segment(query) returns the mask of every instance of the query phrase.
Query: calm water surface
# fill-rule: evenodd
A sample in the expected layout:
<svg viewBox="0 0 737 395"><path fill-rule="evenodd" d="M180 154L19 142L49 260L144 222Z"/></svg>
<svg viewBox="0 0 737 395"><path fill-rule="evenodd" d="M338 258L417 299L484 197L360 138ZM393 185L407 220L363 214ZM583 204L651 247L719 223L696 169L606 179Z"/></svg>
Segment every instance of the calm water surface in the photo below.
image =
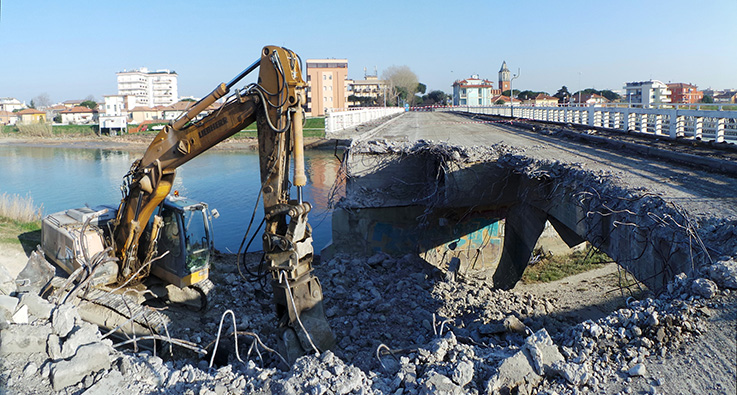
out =
<svg viewBox="0 0 737 395"><path fill-rule="evenodd" d="M118 150L15 146L0 146L0 193L31 195L36 206L41 206L45 214L88 205L93 207L100 204L118 204L121 198L120 187L122 179L132 164L143 153ZM256 199L260 182L257 153L250 151L212 151L201 155L179 168L173 189L179 190L180 194L206 203L220 212L220 218L214 220L215 247L223 252L236 252L246 230ZM331 151L306 151L306 164L308 183L304 190L304 199L314 205L308 221L313 228L314 247L317 253L331 241L331 218L327 206L331 188L340 164ZM262 250L260 234L254 241L249 251ZM254 223L255 228L263 217L263 208L260 203ZM296 198L296 190L291 193Z"/></svg>

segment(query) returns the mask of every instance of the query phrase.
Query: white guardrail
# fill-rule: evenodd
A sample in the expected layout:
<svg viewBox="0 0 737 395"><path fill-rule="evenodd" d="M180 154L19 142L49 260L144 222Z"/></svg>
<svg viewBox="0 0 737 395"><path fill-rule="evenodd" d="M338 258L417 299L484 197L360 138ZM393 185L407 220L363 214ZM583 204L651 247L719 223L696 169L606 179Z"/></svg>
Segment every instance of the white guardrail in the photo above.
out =
<svg viewBox="0 0 737 395"><path fill-rule="evenodd" d="M342 110L327 110L325 116L325 128L326 138L334 138L342 131L354 127L392 115L406 111L403 107L377 107L375 108L362 108Z"/></svg>
<svg viewBox="0 0 737 395"><path fill-rule="evenodd" d="M624 132L635 131L660 136L674 138L682 137L733 143L737 143L737 110L710 110L682 108L650 108L594 106L588 107L547 107L498 105L482 107L468 106L436 107L431 110L472 113L541 121L585 125L620 130Z"/></svg>

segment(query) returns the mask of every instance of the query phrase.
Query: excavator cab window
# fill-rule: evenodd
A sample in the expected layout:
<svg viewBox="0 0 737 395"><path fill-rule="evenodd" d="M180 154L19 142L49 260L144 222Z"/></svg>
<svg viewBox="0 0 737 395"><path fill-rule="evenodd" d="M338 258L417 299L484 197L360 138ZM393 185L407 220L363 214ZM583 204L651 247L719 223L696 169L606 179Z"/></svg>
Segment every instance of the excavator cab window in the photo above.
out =
<svg viewBox="0 0 737 395"><path fill-rule="evenodd" d="M186 259L186 266L189 271L195 271L204 268L209 261L210 255L210 232L206 209L203 205L193 205L185 208L183 214L183 220L186 250L187 254Z"/></svg>

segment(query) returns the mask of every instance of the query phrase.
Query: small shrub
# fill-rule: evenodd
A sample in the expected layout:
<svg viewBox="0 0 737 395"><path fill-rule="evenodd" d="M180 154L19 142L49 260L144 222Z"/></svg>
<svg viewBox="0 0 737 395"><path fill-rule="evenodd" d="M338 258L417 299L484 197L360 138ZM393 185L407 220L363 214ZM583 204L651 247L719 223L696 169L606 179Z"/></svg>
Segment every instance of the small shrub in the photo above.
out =
<svg viewBox="0 0 737 395"><path fill-rule="evenodd" d="M53 136L52 127L50 123L17 123L16 125L18 129L20 134L27 136L38 137L49 137Z"/></svg>
<svg viewBox="0 0 737 395"><path fill-rule="evenodd" d="M6 193L0 194L0 217L4 217L13 220L24 222L31 222L38 221L42 215L42 207L36 208L30 195L23 197L19 195L10 195Z"/></svg>

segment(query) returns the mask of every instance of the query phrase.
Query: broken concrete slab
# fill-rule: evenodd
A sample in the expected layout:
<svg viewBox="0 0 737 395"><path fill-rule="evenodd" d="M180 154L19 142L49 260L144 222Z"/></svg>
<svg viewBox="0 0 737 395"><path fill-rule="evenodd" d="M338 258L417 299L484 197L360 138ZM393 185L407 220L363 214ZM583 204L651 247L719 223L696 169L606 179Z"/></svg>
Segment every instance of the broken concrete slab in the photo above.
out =
<svg viewBox="0 0 737 395"><path fill-rule="evenodd" d="M49 325L11 325L0 332L0 355L6 355L16 353L32 354L33 353L45 353L47 340L48 336L53 332Z"/></svg>
<svg viewBox="0 0 737 395"><path fill-rule="evenodd" d="M737 289L737 261L732 258L722 260L714 264L709 267L709 277L721 287L733 289Z"/></svg>
<svg viewBox="0 0 737 395"><path fill-rule="evenodd" d="M79 347L75 356L69 360L64 360L54 363L51 368L51 382L55 391L59 391L71 385L75 385L85 378L88 374L102 370L106 370L110 368L111 362L111 347L104 343L93 343Z"/></svg>
<svg viewBox="0 0 737 395"><path fill-rule="evenodd" d="M517 388L526 388L535 386L543 379L543 375L551 374L554 370L551 365L564 360L558 349L544 328L528 337L520 351L503 361L499 367L497 373L491 377L487 384L487 393L493 394L512 391Z"/></svg>
<svg viewBox="0 0 737 395"><path fill-rule="evenodd" d="M13 316L12 319L15 324L28 324L29 321L28 316L28 307L24 305L17 309L17 310Z"/></svg>
<svg viewBox="0 0 737 395"><path fill-rule="evenodd" d="M51 313L54 307L54 305L42 298L38 295L34 293L21 293L19 296L21 304L28 306L28 310L30 314L34 316L42 319L49 320L51 316Z"/></svg>
<svg viewBox="0 0 737 395"><path fill-rule="evenodd" d="M38 251L33 251L25 267L18 275L16 279L17 288L19 292L32 292L37 294L41 292L41 291L55 275L55 268L46 260L43 252L39 249Z"/></svg>
<svg viewBox="0 0 737 395"><path fill-rule="evenodd" d="M449 378L441 374L434 371L429 371L421 381L420 386L420 394L424 395L439 394L460 395L464 393L463 388L455 383Z"/></svg>
<svg viewBox="0 0 737 395"><path fill-rule="evenodd" d="M77 310L73 305L67 304L62 304L52 311L52 317L51 321L54 332L55 333L62 338L66 337L72 330L78 322L82 322L80 316Z"/></svg>
<svg viewBox="0 0 737 395"><path fill-rule="evenodd" d="M85 391L82 395L117 395L126 393L126 388L123 382L123 374L116 370L112 370L100 380Z"/></svg>
<svg viewBox="0 0 737 395"><path fill-rule="evenodd" d="M97 326L84 322L80 322L80 326L77 326L69 335L67 340L63 344L61 351L61 358L66 359L74 356L79 348L84 345L99 341L101 337Z"/></svg>
<svg viewBox="0 0 737 395"><path fill-rule="evenodd" d="M4 309L11 313L11 315L15 313L18 305L20 301L18 298L6 295L0 295L0 309Z"/></svg>
<svg viewBox="0 0 737 395"><path fill-rule="evenodd" d="M17 287L16 286L15 280L10 273L4 266L0 265L0 294L6 295L10 295L16 292Z"/></svg>

